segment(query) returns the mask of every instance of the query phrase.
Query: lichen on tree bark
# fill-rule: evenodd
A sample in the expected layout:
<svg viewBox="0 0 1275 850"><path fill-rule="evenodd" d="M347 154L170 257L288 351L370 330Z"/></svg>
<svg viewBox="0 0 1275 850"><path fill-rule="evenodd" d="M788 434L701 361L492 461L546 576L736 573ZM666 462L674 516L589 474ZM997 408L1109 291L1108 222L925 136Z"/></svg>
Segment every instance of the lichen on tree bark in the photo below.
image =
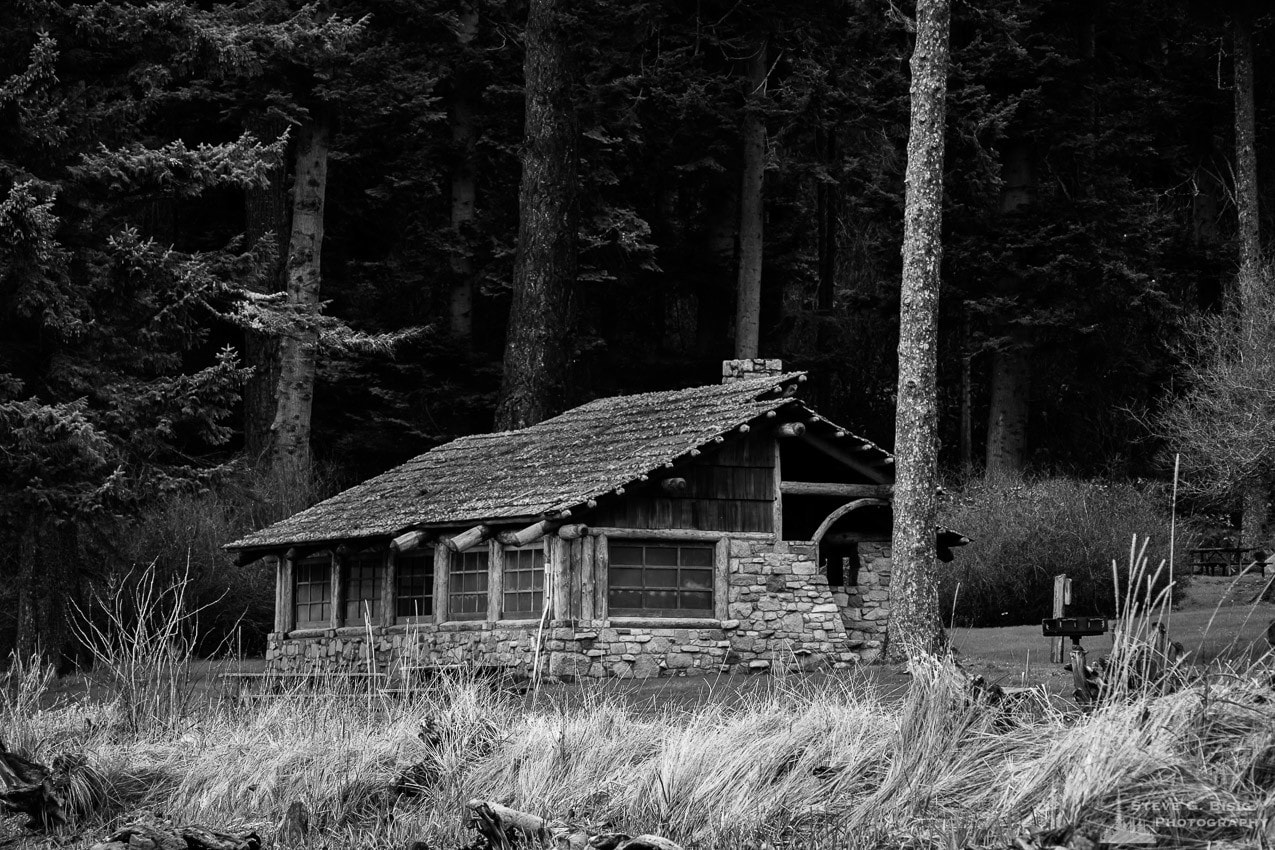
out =
<svg viewBox="0 0 1275 850"><path fill-rule="evenodd" d="M911 117L905 185L906 197L898 358L899 366L895 450L897 472L892 543L891 614L889 625L889 654L896 659L937 649L941 633L935 569L935 537L937 517L937 324L940 280L945 110L950 10L948 0L917 0L916 43L912 58Z"/></svg>

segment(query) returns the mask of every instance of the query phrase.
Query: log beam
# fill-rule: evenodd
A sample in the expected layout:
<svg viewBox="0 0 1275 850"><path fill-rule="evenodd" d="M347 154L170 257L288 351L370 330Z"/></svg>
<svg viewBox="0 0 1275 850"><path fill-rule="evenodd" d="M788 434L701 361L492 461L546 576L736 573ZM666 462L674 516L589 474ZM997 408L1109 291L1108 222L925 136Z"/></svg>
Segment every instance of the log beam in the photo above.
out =
<svg viewBox="0 0 1275 850"><path fill-rule="evenodd" d="M508 546L525 546L542 538L561 524L548 520L543 520L516 531L502 531L497 536L498 543Z"/></svg>
<svg viewBox="0 0 1275 850"><path fill-rule="evenodd" d="M888 483L888 477L881 471L872 465L854 457L846 451L822 438L812 434L806 433L803 438L807 444L846 466L875 481L883 484Z"/></svg>
<svg viewBox="0 0 1275 850"><path fill-rule="evenodd" d="M566 540L573 540L578 539L588 533L588 527L583 524L568 524L560 527L557 532L559 538Z"/></svg>
<svg viewBox="0 0 1275 850"><path fill-rule="evenodd" d="M801 437L805 435L807 431L806 424L799 422L786 422L776 427L775 432L776 436L782 439L792 439Z"/></svg>
<svg viewBox="0 0 1275 850"><path fill-rule="evenodd" d="M681 477L672 477L664 479L660 482L661 489L666 493L672 495L676 495L684 493L688 490L688 483L686 479Z"/></svg>
<svg viewBox="0 0 1275 850"><path fill-rule="evenodd" d="M399 553L409 551L416 548L422 544L429 538L426 532L418 530L413 530L400 535L394 538L391 542L391 547L394 551Z"/></svg>
<svg viewBox="0 0 1275 850"><path fill-rule="evenodd" d="M490 538L492 529L486 525L479 525L448 539L444 539L444 545L452 552L463 552L476 546Z"/></svg>
<svg viewBox="0 0 1275 850"><path fill-rule="evenodd" d="M828 496L852 498L889 498L893 492L893 486L886 484L873 485L829 482L782 481L779 486L781 494L792 495Z"/></svg>

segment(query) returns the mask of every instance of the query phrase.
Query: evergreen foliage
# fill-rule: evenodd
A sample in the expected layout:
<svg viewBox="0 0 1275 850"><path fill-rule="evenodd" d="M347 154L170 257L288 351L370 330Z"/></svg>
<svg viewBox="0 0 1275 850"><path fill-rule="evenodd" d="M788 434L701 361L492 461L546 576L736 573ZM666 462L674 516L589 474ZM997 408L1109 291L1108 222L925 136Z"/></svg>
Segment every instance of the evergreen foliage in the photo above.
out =
<svg viewBox="0 0 1275 850"><path fill-rule="evenodd" d="M322 339L314 412L314 454L354 481L448 439L490 428L502 368L519 222L526 2L421 0L245 0L222 4L177 0L16 0L0 23L0 557L14 593L41 575L74 593L87 576L125 561L108 544L119 528L175 491L190 495L225 476L239 456L246 329L270 339L297 328ZM763 35L769 44L761 353L811 371L810 394L821 411L888 446L894 429L898 296L911 27L908 6L868 0L665 3L574 0L568 5L579 157L579 262L562 405L614 393L714 382L731 347L747 58ZM1138 414L1183 391L1199 403L1215 378L1206 356L1187 388L1175 379L1182 328L1219 305L1234 259L1230 199L1231 113L1222 17L1185 0L1093 4L1079 0L991 0L953 5L939 346L940 462L957 466L962 398L969 396L975 448L983 442L993 352L1027 349L1034 369L1026 458L1034 470L1085 474L1164 474ZM319 113L331 121L321 311L297 313L275 292L288 232L248 232L243 201L290 164L299 126ZM1256 19L1259 163L1270 128L1270 14ZM449 300L463 273L476 285L469 339L448 331ZM1024 150L1034 176L1028 201L1004 211L1007 161ZM474 217L453 225L451 179L463 160L474 171ZM453 141L454 106L462 95L472 114L473 145ZM1191 480L1231 477L1232 467L1202 453ZM477 14L473 36L463 33L462 10ZM38 566L71 559L67 574Z"/></svg>

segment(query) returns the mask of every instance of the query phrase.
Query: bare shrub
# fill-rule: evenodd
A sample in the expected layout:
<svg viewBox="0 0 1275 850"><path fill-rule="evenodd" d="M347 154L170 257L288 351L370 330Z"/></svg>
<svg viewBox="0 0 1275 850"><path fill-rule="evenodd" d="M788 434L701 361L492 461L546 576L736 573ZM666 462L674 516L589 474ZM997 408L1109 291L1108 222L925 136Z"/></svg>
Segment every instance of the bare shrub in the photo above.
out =
<svg viewBox="0 0 1275 850"><path fill-rule="evenodd" d="M1114 615L1112 559L1121 564L1119 574L1127 578L1130 541L1135 534L1152 540L1145 556L1154 564L1168 559L1170 544L1170 499L1159 490L1128 483L1091 481L1059 477L1032 480L970 481L943 504L942 521L974 541L957 552L955 560L940 569L942 610L951 615L955 598L955 620L960 625L987 626L1031 624L1051 615L1053 576L1064 572L1073 579L1073 611ZM1178 517L1176 553L1193 546L1195 531ZM1175 598L1183 592L1189 577L1175 571ZM1168 570L1158 579L1157 590L1168 583Z"/></svg>

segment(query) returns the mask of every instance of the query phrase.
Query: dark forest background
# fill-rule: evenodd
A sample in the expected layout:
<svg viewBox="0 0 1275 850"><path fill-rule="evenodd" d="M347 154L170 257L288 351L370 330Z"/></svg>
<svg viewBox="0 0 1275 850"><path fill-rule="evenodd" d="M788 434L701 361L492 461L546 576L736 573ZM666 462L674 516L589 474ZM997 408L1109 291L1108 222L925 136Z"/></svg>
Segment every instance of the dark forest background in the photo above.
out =
<svg viewBox="0 0 1275 850"><path fill-rule="evenodd" d="M509 329L520 221L527 2L498 0L255 0L235 3L11 0L0 23L0 567L6 575L0 641L25 652L69 646L65 614L129 568L158 558L169 572L191 570L223 633L247 609L246 645L269 629L270 578L219 553L220 543L449 439L494 427ZM1185 391L1203 317L1223 315L1237 268L1232 5L1181 0L971 0L953 3L940 346L941 458L955 485L1028 479L1034 501L1099 500L1057 523L1102 523L1123 510L1135 531L1167 510L1174 454L1190 449L1157 422ZM717 382L722 359L732 357L740 256L761 247L760 353L812 374L803 395L826 416L887 447L892 443L911 31L907 8L883 0L634 2L560 0L554 30L575 166L576 274L546 331L566 345L551 404L558 410L600 396ZM278 342L299 327L314 352L313 410L299 462L280 475L270 426L278 413L277 369L305 377ZM1253 18L1257 163L1271 152L1273 47L1263 17ZM762 234L740 228L749 121L765 128ZM1225 514L1238 507L1225 488L1200 486L1185 507ZM1264 226L1273 207L1270 180L1257 183ZM1042 478L1088 483L1039 492ZM1235 390L1264 404L1268 384ZM287 291L310 270L314 291Z"/></svg>

